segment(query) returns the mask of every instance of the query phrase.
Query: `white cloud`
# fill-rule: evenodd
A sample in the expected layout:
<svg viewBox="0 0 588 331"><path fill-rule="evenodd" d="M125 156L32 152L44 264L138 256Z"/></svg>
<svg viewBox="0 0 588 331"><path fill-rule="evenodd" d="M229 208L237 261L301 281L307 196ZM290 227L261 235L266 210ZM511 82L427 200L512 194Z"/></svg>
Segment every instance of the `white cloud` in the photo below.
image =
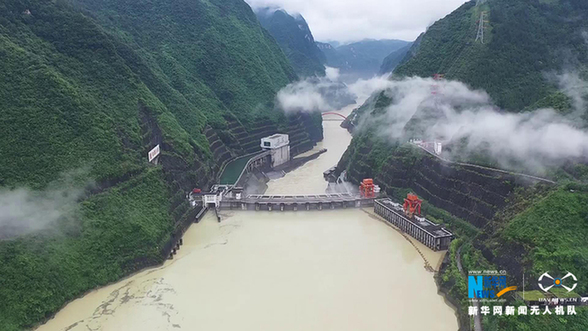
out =
<svg viewBox="0 0 588 331"><path fill-rule="evenodd" d="M340 70L337 68L329 67L325 67L326 78L331 81L336 81L339 79L340 75Z"/></svg>
<svg viewBox="0 0 588 331"><path fill-rule="evenodd" d="M325 99L318 89L317 85L309 80L304 80L290 84L278 92L277 99L282 109L286 111L306 111L310 112L315 111L319 111L324 112L332 109L332 108Z"/></svg>
<svg viewBox="0 0 588 331"><path fill-rule="evenodd" d="M553 79L560 83L561 90L571 97L575 111L565 116L552 109L542 109L532 112L508 113L496 108L486 91L470 89L467 85L457 81L436 81L431 78L416 77L397 79L381 76L347 85L324 77L308 79L288 85L278 93L278 102L285 111L328 111L337 109L333 102L334 98L329 98L325 92L339 89L338 95L351 95L360 105L368 97L378 91L384 91L393 102L378 116L363 116L360 120L359 129L373 129L375 122L379 128L379 135L392 140L414 138L439 139L445 142L468 142L464 149L458 149L461 156L463 152L482 152L492 158L506 168L525 166L527 170L540 173L548 166L561 164L567 160L575 158L588 158L588 133L582 130L577 114L585 111L585 103L583 98L588 92L588 84L574 74L567 73L560 75L554 75ZM435 115L426 114L431 111L438 116L416 136L407 137L405 129L406 125L417 112L431 118ZM450 154L445 156L453 159L457 156ZM331 77L337 77L336 72L332 72Z"/></svg>
<svg viewBox="0 0 588 331"><path fill-rule="evenodd" d="M289 84L278 92L277 97L278 104L284 111L300 111L311 112L316 111L325 112L339 109L353 103L361 104L375 91L384 89L389 85L388 76L378 76L368 80L360 79L353 83L348 85L342 82L339 73L339 69L326 67L326 77L311 77Z"/></svg>
<svg viewBox="0 0 588 331"><path fill-rule="evenodd" d="M58 222L62 229L73 226L73 218L79 206L78 200L85 195L84 187L91 188L93 183L84 179L87 173L88 169L79 169L64 174L57 180L49 184L47 188L41 191L35 191L25 187L16 188L11 190L6 188L0 189L0 240L39 231L58 230Z"/></svg>
<svg viewBox="0 0 588 331"><path fill-rule="evenodd" d="M564 116L551 109L542 109L531 112L517 113L508 113L500 110L493 105L488 95L483 91L469 89L465 84L455 81L436 81L430 78L415 78L389 81L385 89L387 94L393 101L384 114L374 118L366 117L360 128L372 128L371 123L380 123L380 135L394 140L406 138L404 128L409 121L418 111L422 114L424 109L433 109L437 115L436 121L412 138L439 139L449 142L467 141L466 152L483 152L505 167L509 167L514 164L523 165L530 171L541 172L546 166L561 164L570 159L588 157L588 133L581 129L581 124L574 115ZM576 86L586 86L586 83L569 75L563 75L558 78L563 82L571 81ZM573 105L585 105L578 101Z"/></svg>
<svg viewBox="0 0 588 331"><path fill-rule="evenodd" d="M586 112L586 98L588 95L588 83L581 79L577 72L565 72L559 75L555 75L555 82L556 80L561 91L565 94L571 99L574 109L582 113Z"/></svg>
<svg viewBox="0 0 588 331"><path fill-rule="evenodd" d="M466 1L462 0L315 0L246 0L253 8L266 7L280 7L291 13L301 13L307 21L316 40L327 41L351 42L368 38L377 39L398 39L412 41L432 23L450 13Z"/></svg>
<svg viewBox="0 0 588 331"><path fill-rule="evenodd" d="M366 80L362 79L358 79L355 83L348 85L349 91L358 98L358 103L361 104L376 91L385 89L389 84L388 76L377 76Z"/></svg>

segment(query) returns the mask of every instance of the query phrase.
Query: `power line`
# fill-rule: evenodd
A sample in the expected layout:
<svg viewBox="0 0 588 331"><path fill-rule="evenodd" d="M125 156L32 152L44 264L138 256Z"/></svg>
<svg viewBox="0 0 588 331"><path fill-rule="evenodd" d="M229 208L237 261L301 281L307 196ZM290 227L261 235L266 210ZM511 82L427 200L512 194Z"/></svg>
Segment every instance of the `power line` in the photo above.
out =
<svg viewBox="0 0 588 331"><path fill-rule="evenodd" d="M476 42L479 41L482 43L480 44L484 44L484 35L485 23L489 22L485 20L487 11L482 11L480 15L479 25L478 28L477 35L475 40Z"/></svg>
<svg viewBox="0 0 588 331"><path fill-rule="evenodd" d="M457 64L461 59L470 55L473 50L473 46L472 48L471 43L469 39L472 33L476 31L477 27L477 22L472 22L469 29L465 36L465 42L461 50L457 56L454 59L451 65L449 66L448 67L446 73L445 71L446 76L450 76L452 72L453 72L455 68L455 64ZM441 69L437 71L442 71Z"/></svg>

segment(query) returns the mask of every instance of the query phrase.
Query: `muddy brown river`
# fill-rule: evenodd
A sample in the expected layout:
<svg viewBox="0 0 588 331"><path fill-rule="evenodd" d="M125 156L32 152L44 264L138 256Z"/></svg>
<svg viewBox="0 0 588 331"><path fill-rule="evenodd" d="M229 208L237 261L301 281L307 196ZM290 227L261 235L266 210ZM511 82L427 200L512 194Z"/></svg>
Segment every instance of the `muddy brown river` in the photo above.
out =
<svg viewBox="0 0 588 331"><path fill-rule="evenodd" d="M425 268L425 259L434 267L438 266L443 254L430 251L419 243L411 241L367 210L347 209L343 210L284 212L259 212L247 211L223 212L223 221L218 224L211 212L201 222L190 227L184 238L184 244L175 259L166 262L163 266L146 270L114 284L93 291L63 308L55 317L37 329L41 331L124 330L132 331L157 330L321 330L449 330L456 331L458 326L454 311L437 292L432 273ZM324 121L325 139L316 149L327 148L328 152L283 177L269 183L268 193L323 193L327 185L321 173L336 164L352 138L337 121Z"/></svg>

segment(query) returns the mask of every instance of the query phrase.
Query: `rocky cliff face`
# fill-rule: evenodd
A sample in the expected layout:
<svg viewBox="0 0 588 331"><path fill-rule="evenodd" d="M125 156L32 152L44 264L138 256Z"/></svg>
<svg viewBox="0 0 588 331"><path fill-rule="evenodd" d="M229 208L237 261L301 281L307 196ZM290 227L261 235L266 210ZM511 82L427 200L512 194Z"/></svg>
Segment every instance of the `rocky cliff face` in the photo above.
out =
<svg viewBox="0 0 588 331"><path fill-rule="evenodd" d="M270 8L265 8L256 10L256 14L261 24L276 40L290 61L297 73L301 76L325 76L325 71L324 64L327 62L324 54L315 43L314 38L310 29L304 18L300 15L293 16L289 14L284 10L278 10Z"/></svg>

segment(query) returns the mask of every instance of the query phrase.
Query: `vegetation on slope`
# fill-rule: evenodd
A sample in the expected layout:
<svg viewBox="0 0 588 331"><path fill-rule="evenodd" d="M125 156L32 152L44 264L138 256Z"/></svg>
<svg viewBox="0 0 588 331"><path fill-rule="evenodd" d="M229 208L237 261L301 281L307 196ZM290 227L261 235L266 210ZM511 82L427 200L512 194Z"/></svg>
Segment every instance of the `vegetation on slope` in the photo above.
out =
<svg viewBox="0 0 588 331"><path fill-rule="evenodd" d="M587 26L588 4L584 1L576 0L543 1L531 0L493 0L477 7L475 1L468 2L446 17L433 24L424 35L415 55L394 70L397 75L430 77L437 73L445 74L446 78L459 80L477 88L483 89L490 94L499 107L519 111L542 100L542 106L561 107L559 99L551 95L557 93L555 82L549 80L545 74L556 73L570 67L583 71L588 60L588 49L583 34ZM486 12L486 18L484 44L476 40L481 12Z"/></svg>
<svg viewBox="0 0 588 331"><path fill-rule="evenodd" d="M25 234L15 239L0 241L0 324L3 330L18 330L32 326L50 316L66 302L93 288L116 280L140 268L163 261L163 249L178 225L190 217L184 191L193 187L205 187L213 181L216 167L203 130L210 125L225 137L230 137L227 120L245 125L263 119L286 126L285 114L274 110L273 102L276 91L297 77L274 39L261 27L250 7L242 0L204 1L162 1L8 0L0 3L0 108L2 112L0 119L0 189L7 195L11 189L25 187L39 194L59 176L72 170L84 169L86 175L77 183L96 182L77 203L67 208L73 210L45 231ZM161 147L160 167L147 164L146 153L158 143Z"/></svg>
<svg viewBox="0 0 588 331"><path fill-rule="evenodd" d="M483 268L507 270L510 283L523 287L523 271L525 275L525 287L528 292L537 288L537 278L546 271L553 275L563 275L569 272L579 275L585 275L588 255L586 251L588 235L586 225L588 218L588 211L586 207L588 200L588 189L587 185L569 184L558 188L536 187L519 191L512 199L508 208L498 214L494 222L482 234L463 243L461 254L464 270L479 270ZM552 315L530 316L486 316L483 320L484 330L585 330L588 326L588 310L584 307L577 307L578 316L556 316L552 308ZM454 293L462 302L461 315L467 315L467 292ZM588 291L588 286L580 281L574 292L584 294ZM515 297L507 296L508 304L517 306L525 304ZM443 277L450 281L461 282L459 275L446 273Z"/></svg>
<svg viewBox="0 0 588 331"><path fill-rule="evenodd" d="M498 261L509 268L512 274L522 281L520 266L523 266L528 277L533 281L545 272L565 275L568 271L578 275L588 275L588 186L579 184L567 184L555 189L546 190L539 188L535 188L520 192L512 197L512 205L497 217L495 226L488 233L489 238L480 245L484 250L489 260ZM579 281L576 292L584 294L588 292L588 283ZM532 281L529 287L534 287Z"/></svg>
<svg viewBox="0 0 588 331"><path fill-rule="evenodd" d="M71 224L64 220L54 226L51 232L46 231L0 242L0 302L0 324L3 330L20 330L49 317L66 302L94 288L114 281L140 268L162 262L161 250L173 226L173 220L167 211L171 205L166 184L162 178L161 169L152 169L108 191L85 200L72 216Z"/></svg>
<svg viewBox="0 0 588 331"><path fill-rule="evenodd" d="M379 74L385 74L392 73L397 66L401 63L407 55L411 49L414 44L411 43L391 53L383 59L380 69Z"/></svg>
<svg viewBox="0 0 588 331"><path fill-rule="evenodd" d="M429 186L442 185L444 190L449 192L438 199L433 192L426 192L423 211L428 218L438 223L445 224L457 237L450 252L448 263L438 276L438 281L442 290L458 308L461 324L467 327L470 320L468 316L467 281L467 270L507 270L509 277L508 283L522 288L524 272L526 291L538 289L537 278L546 271L553 275L564 275L570 271L579 277L588 273L588 186L576 183L519 187L507 195L497 213L484 224L477 223L474 217L457 217L441 209L451 210L452 203L462 205L471 197L483 195L488 203L498 184L508 187L507 183L499 183L493 178L488 178L488 183L477 190L487 190L477 193L472 172L458 167L452 169L453 174L446 168L438 169L438 177L431 173L430 165L426 166L422 159L429 157L409 145L395 144L374 135L372 130L360 130L355 133L353 141L338 166L339 170L347 170L348 177L355 181L372 176L388 195L399 201L411 190L423 197L422 179L414 179L425 176L425 181L432 182ZM489 316L484 318L484 330L584 330L588 325L588 309L578 308L578 316L559 316L499 317ZM584 296L588 293L588 285L579 281L575 292ZM457 266L456 253L459 246L464 271L460 272ZM518 306L524 304L509 295L507 304ZM363 113L377 112L379 108L364 107ZM453 180L447 180L456 177L468 185ZM376 95L371 104L378 103Z"/></svg>
<svg viewBox="0 0 588 331"><path fill-rule="evenodd" d="M204 114L218 113L219 101L240 120L249 123L257 115L271 115L275 113L271 104L277 90L296 78L295 73L274 41L260 25L250 7L242 0L216 1L161 1L101 0L97 1L81 0L72 0L88 11L105 27L125 41L153 70L162 79ZM211 99L216 102L201 104L203 99Z"/></svg>
<svg viewBox="0 0 588 331"><path fill-rule="evenodd" d="M258 18L263 27L274 37L290 61L297 73L302 76L313 76L317 75L322 76L326 75L324 66L326 59L322 51L318 48L310 29L304 18L300 15L293 17L283 10L277 10L269 8L261 9L256 12Z"/></svg>

